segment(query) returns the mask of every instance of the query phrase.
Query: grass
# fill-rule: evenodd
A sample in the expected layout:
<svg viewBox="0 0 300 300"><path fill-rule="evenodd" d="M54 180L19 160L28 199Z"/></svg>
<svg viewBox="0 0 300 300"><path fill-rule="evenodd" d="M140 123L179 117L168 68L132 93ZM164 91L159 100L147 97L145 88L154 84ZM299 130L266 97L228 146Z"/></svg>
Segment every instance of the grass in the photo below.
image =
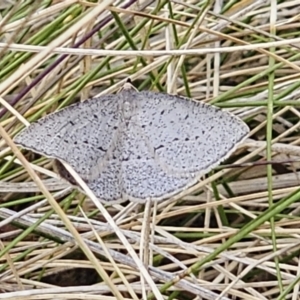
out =
<svg viewBox="0 0 300 300"><path fill-rule="evenodd" d="M206 299L299 299L299 201L300 197L299 148L299 29L298 23L299 9L296 1L227 1L222 7L212 1L130 1L118 3L113 1L35 1L7 0L0 4L0 131L1 135L0 188L0 299L47 299L55 297L78 299L96 299L112 297L119 299L193 299L197 296ZM24 159L10 139L26 125L44 115L76 102L95 96L117 92L129 76L139 90L146 89L186 95L229 110L243 119L251 129L249 137L229 159L193 187L166 201L152 206L126 202L104 207L90 194L88 198L60 180L54 172L51 160L23 150ZM149 265L146 269L141 262Z"/></svg>

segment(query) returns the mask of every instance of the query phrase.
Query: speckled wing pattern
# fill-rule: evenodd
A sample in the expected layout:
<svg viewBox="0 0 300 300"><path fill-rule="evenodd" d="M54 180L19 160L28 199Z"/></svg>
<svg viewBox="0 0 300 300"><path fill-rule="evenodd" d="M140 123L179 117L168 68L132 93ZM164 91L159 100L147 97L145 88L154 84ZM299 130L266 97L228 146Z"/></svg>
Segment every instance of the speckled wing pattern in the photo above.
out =
<svg viewBox="0 0 300 300"><path fill-rule="evenodd" d="M144 202L148 199L155 201L160 201L171 196L192 185L203 175L211 170L234 151L237 145L243 141L249 132L247 125L234 115L210 105L187 98L149 91L138 92L133 89L125 89L118 94L91 99L70 106L55 113L49 115L32 124L15 137L15 142L21 146L48 157L70 164L100 200L109 203L128 200ZM60 162L57 169L63 178L76 185Z"/></svg>
<svg viewBox="0 0 300 300"><path fill-rule="evenodd" d="M125 97L132 100L136 107L132 109L132 118L126 131L130 138L125 140L123 152L130 152L130 156L122 162L122 182L124 194L133 200L151 198L159 201L171 196L192 185L203 175L210 171L233 152L238 144L243 141L249 131L247 125L241 120L235 116L214 106L209 105L186 98L167 94L144 91L139 93L130 90L124 92Z"/></svg>

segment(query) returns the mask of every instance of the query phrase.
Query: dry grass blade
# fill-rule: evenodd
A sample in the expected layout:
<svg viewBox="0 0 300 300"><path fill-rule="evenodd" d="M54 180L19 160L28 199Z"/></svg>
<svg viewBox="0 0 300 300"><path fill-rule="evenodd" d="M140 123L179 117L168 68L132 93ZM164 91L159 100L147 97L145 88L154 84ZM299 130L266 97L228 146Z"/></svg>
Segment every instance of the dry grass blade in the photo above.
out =
<svg viewBox="0 0 300 300"><path fill-rule="evenodd" d="M299 48L299 4L296 0L278 1L253 0L233 1L112 1L47 1L4 0L0 5L0 157L0 299L166 299L291 299L299 299L299 223L300 175ZM73 102L82 101L89 97L113 93L123 86L129 76L138 90L149 89L190 96L197 100L212 103L232 112L244 120L251 129L249 137L221 167L210 173L194 186L154 207L127 203L104 206L83 185L88 197L75 190L53 173L53 161L24 150L25 159L11 140L22 127ZM262 163L272 161L267 167Z"/></svg>

